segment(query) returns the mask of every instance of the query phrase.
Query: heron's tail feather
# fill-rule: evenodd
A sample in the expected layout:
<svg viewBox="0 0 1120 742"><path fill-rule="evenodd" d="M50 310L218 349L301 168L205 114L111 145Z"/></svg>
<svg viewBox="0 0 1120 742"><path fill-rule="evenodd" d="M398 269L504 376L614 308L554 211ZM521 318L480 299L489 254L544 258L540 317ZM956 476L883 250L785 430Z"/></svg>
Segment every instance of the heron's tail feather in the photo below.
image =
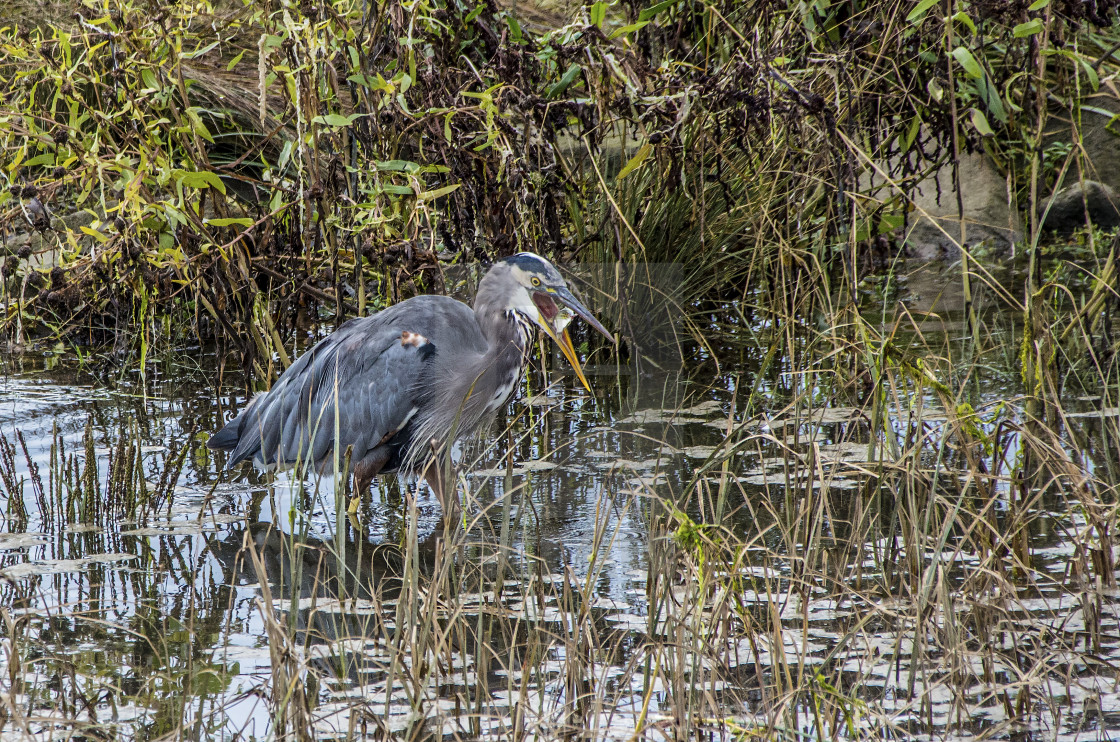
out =
<svg viewBox="0 0 1120 742"><path fill-rule="evenodd" d="M235 418L218 432L211 436L207 442L207 447L213 450L223 450L227 451L232 450L236 447L240 437L239 420Z"/></svg>
<svg viewBox="0 0 1120 742"><path fill-rule="evenodd" d="M267 395L262 393L255 396L245 408L207 441L207 447L213 450L223 450L232 452L226 464L228 470L238 464L257 455L262 446L261 433L258 422L262 406L260 402Z"/></svg>

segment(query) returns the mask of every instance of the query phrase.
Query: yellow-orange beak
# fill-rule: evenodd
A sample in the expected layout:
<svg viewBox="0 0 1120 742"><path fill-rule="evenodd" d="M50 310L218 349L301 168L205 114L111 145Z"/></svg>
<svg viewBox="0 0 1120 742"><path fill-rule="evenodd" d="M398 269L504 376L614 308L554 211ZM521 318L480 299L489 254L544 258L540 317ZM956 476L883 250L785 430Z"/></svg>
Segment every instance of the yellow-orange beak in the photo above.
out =
<svg viewBox="0 0 1120 742"><path fill-rule="evenodd" d="M557 344L575 372L577 377L586 390L590 392L591 390L583 371L578 357L573 346L568 332L566 328L557 335L549 323L546 322L541 325L545 331Z"/></svg>
<svg viewBox="0 0 1120 742"><path fill-rule="evenodd" d="M589 391L591 390L566 328L572 316L565 312L557 312L553 303L553 316L547 319L542 312L538 324L552 340L557 343L565 357L573 368L581 384ZM539 296L559 299L561 303L614 343L614 338L609 332L571 292L565 288L554 288Z"/></svg>

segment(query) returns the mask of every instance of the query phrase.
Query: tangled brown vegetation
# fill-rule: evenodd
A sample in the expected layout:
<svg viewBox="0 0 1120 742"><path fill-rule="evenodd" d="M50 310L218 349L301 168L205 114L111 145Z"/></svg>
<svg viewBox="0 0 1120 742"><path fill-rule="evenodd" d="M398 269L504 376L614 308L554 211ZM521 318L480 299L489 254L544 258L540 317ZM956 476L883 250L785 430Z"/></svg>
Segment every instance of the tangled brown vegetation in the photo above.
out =
<svg viewBox="0 0 1120 742"><path fill-rule="evenodd" d="M170 6L118 0L108 8L89 2L73 15L29 23L29 15L11 16L0 29L0 73L7 101L0 123L7 188L0 197L0 222L7 233L2 330L11 342L51 337L141 351L193 338L227 344L264 378L286 364L291 332L309 319L341 319L413 291L439 288L441 263L482 262L526 248L567 259L677 262L688 266L686 298L728 294L731 287L773 285L792 264L806 286L856 275L862 264L852 245L875 244L909 218L908 193L918 181L972 149L984 148L1007 168L1015 192L1036 197L1054 163L1039 163L1039 123L1054 92L1073 110L1114 59L1095 27L1116 16L1114 2L973 3L946 17L939 3L782 3L723 0L593 3L566 19L522 23L514 9L455 0L238 4L201 1ZM860 177L872 168L885 174L892 188L866 193Z"/></svg>

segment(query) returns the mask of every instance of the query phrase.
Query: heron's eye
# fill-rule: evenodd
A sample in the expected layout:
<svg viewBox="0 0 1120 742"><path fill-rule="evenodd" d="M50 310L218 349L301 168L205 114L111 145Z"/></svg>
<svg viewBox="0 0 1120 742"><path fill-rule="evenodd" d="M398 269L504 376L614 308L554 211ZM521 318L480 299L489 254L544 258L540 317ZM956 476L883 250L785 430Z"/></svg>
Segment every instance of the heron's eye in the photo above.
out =
<svg viewBox="0 0 1120 742"><path fill-rule="evenodd" d="M540 279L535 276L531 278L531 282L532 286L536 287L540 287L541 283Z"/></svg>

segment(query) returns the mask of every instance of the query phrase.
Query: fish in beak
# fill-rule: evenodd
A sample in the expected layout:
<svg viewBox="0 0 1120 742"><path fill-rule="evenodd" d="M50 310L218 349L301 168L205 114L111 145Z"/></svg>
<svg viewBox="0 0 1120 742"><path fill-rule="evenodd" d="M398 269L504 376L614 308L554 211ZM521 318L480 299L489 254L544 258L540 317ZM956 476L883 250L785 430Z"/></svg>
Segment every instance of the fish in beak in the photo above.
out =
<svg viewBox="0 0 1120 742"><path fill-rule="evenodd" d="M558 287L532 293L532 299L538 310L539 318L538 325L558 346L575 371L578 379L587 390L591 391L566 328L574 314L582 318L597 331L616 344L615 340L611 334L567 288Z"/></svg>

